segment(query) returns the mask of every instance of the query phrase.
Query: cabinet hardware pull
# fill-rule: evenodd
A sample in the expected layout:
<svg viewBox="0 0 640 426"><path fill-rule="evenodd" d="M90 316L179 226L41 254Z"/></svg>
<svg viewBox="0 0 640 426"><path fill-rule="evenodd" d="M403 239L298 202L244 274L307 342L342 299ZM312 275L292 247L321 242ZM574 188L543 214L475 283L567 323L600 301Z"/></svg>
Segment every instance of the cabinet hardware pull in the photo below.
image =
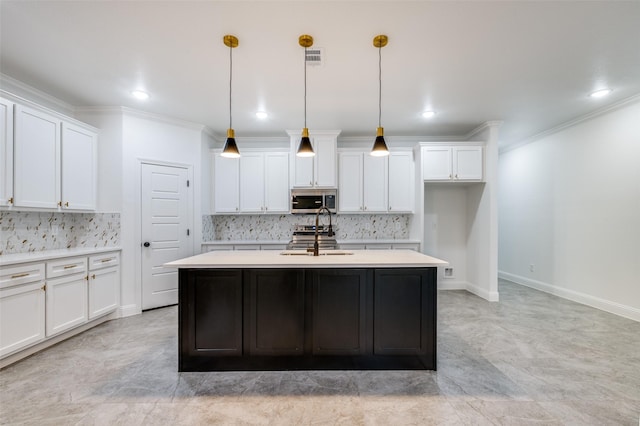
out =
<svg viewBox="0 0 640 426"><path fill-rule="evenodd" d="M62 205L62 201L59 201L58 203L58 207L61 207Z"/></svg>
<svg viewBox="0 0 640 426"><path fill-rule="evenodd" d="M8 201L9 204L13 204L14 203L14 199L12 196Z"/></svg>
<svg viewBox="0 0 640 426"><path fill-rule="evenodd" d="M94 273L92 276L92 279L96 280L94 279L96 279L96 275Z"/></svg>
<svg viewBox="0 0 640 426"><path fill-rule="evenodd" d="M113 259L109 258L111 259L102 259L101 262L103 263L111 261Z"/></svg>
<svg viewBox="0 0 640 426"><path fill-rule="evenodd" d="M15 279L27 276L30 274L28 273L22 273L14 275L13 276L12 274L11 279Z"/></svg>
<svg viewBox="0 0 640 426"><path fill-rule="evenodd" d="M453 178L452 177L451 173L449 176L449 179Z"/></svg>
<svg viewBox="0 0 640 426"><path fill-rule="evenodd" d="M42 291L46 291L46 285L43 285L41 288Z"/></svg>
<svg viewBox="0 0 640 426"><path fill-rule="evenodd" d="M456 173L455 178L458 179L458 175Z"/></svg>
<svg viewBox="0 0 640 426"><path fill-rule="evenodd" d="M66 202L65 205L65 207L69 207L69 202Z"/></svg>
<svg viewBox="0 0 640 426"><path fill-rule="evenodd" d="M66 269L64 270L74 268L77 266L75 265L67 265L62 268L64 269Z"/></svg>
<svg viewBox="0 0 640 426"><path fill-rule="evenodd" d="M85 276L84 278L87 282L89 280L89 276Z"/></svg>

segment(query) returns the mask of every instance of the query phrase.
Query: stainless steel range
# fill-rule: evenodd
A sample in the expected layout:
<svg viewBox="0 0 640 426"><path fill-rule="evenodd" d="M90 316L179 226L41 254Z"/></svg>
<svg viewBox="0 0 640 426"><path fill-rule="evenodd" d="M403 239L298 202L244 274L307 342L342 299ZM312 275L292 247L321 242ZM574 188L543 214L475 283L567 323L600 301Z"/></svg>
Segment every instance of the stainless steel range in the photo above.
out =
<svg viewBox="0 0 640 426"><path fill-rule="evenodd" d="M292 239L287 246L288 250L297 249L306 249L310 248L313 249L315 237L315 225L295 225ZM335 236L328 237L329 227L325 225L318 225L318 237L319 249L327 250L328 249L337 249L338 245Z"/></svg>

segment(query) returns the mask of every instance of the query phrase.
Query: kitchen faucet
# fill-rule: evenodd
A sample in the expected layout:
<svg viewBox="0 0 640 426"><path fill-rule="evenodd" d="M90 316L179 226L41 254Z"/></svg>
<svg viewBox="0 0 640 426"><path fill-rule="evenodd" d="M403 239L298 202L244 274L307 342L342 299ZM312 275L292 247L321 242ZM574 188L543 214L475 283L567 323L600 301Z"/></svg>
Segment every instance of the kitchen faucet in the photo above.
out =
<svg viewBox="0 0 640 426"><path fill-rule="evenodd" d="M327 206L323 205L323 206L319 208L316 212L315 227L315 231L314 244L313 248L308 248L306 252L313 252L313 256L319 256L319 243L318 241L319 235L318 231L319 227L319 217L323 210L326 210L329 216L329 221L328 236L330 237L334 236L333 229L332 230L331 212Z"/></svg>

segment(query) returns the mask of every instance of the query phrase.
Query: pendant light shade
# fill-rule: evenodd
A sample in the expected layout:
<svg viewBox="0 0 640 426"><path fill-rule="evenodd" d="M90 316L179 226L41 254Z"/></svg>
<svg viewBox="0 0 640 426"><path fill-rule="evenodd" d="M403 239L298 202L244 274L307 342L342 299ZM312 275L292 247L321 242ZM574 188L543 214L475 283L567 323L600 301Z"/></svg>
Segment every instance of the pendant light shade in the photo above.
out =
<svg viewBox="0 0 640 426"><path fill-rule="evenodd" d="M388 37L385 35L377 35L373 40L373 45L378 48L379 56L379 108L378 125L376 133L376 138L370 155L375 156L386 156L390 154L384 138L384 131L382 126L381 128L381 90L382 86L381 69L381 48L387 45L388 41Z"/></svg>
<svg viewBox="0 0 640 426"><path fill-rule="evenodd" d="M227 137L221 156L229 158L236 158L241 157L235 139L235 133L232 127L232 52L233 48L238 47L238 38L232 35L226 35L222 38L224 43L229 49L229 55L230 59L229 64L230 65L229 72L229 127L227 131Z"/></svg>
<svg viewBox="0 0 640 426"><path fill-rule="evenodd" d="M307 102L307 81L306 74L307 66L306 62L307 52L307 48L313 46L313 38L309 35L301 35L299 38L299 45L305 48L304 63L304 126L300 143L296 155L300 157L313 157L315 153L309 137L309 133L306 122Z"/></svg>

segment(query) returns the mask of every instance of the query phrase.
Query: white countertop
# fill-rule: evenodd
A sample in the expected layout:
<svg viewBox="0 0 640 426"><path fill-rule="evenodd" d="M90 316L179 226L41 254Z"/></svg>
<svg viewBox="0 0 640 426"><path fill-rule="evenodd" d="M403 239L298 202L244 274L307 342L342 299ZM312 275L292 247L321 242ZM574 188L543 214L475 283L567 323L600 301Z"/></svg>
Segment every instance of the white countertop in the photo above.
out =
<svg viewBox="0 0 640 426"><path fill-rule="evenodd" d="M292 251L214 251L167 263L163 266L179 268L313 268L358 268L429 267L446 266L448 262L422 254L412 250L322 250L320 256L307 255L303 250ZM303 254L284 255L280 253L301 253ZM350 253L341 255L325 253L337 253Z"/></svg>
<svg viewBox="0 0 640 426"><path fill-rule="evenodd" d="M36 252L18 253L4 255L0 255L0 265L4 266L14 264L42 261L67 257L91 255L115 251L120 251L122 247L101 247L99 248L77 248L63 249L40 251Z"/></svg>
<svg viewBox="0 0 640 426"><path fill-rule="evenodd" d="M348 240L337 240L337 244L372 244L376 243L385 244L401 244L408 243L417 244L421 242L419 240L401 239L352 239ZM289 243L289 240L213 240L202 242L202 245L227 244L231 245L236 244L236 245L247 244L285 244Z"/></svg>

